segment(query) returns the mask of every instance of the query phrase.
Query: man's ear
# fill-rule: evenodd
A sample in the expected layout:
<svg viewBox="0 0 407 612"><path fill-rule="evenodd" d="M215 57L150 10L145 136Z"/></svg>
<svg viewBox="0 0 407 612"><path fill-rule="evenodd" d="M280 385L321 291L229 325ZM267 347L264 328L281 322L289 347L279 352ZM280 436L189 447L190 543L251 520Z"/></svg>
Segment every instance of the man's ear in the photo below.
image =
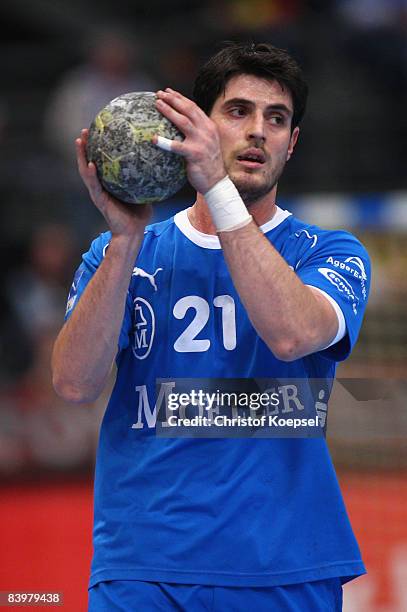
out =
<svg viewBox="0 0 407 612"><path fill-rule="evenodd" d="M293 131L291 135L289 147L287 153L287 161L289 160L293 152L295 146L297 142L300 130L301 129L297 126L296 126Z"/></svg>

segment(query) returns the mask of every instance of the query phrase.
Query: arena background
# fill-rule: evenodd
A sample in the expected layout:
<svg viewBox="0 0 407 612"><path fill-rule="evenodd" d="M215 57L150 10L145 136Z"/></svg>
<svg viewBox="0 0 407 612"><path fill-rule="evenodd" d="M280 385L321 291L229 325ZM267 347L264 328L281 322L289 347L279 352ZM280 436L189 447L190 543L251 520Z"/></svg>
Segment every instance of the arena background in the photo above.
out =
<svg viewBox="0 0 407 612"><path fill-rule="evenodd" d="M67 406L56 397L50 385L49 360L53 339L62 320L67 289L81 253L104 225L77 179L72 141L79 128L88 125L96 110L121 92L172 86L189 95L196 68L224 40L266 40L290 50L303 65L310 84L309 107L297 149L280 184L278 204L321 226L351 229L368 247L373 263L373 285L364 327L352 357L339 367L339 378L367 378L380 390L370 403L345 393L330 407L329 440L348 509L369 573L345 587L345 612L400 612L407 609L407 419L403 394L407 370L407 244L407 182L405 146L407 138L407 0L211 0L122 1L102 0L3 0L0 6L1 21L0 166L1 205L0 382L0 591L64 591L66 610L86 610L86 588L91 554L92 468L99 423L108 393L93 406ZM193 192L187 186L174 200L156 208L158 219L192 203ZM384 403L374 399L388 380L401 381L398 401Z"/></svg>

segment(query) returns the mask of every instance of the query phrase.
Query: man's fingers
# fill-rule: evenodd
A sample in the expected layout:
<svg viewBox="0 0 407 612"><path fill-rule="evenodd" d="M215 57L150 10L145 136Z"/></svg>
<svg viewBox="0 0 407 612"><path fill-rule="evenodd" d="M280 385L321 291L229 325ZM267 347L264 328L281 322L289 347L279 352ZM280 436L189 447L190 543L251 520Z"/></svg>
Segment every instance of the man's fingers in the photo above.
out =
<svg viewBox="0 0 407 612"><path fill-rule="evenodd" d="M169 104L181 113L189 118L192 123L197 124L207 117L205 113L193 101L179 93L169 88L165 89L167 90L157 92L158 99L162 99L168 104Z"/></svg>
<svg viewBox="0 0 407 612"><path fill-rule="evenodd" d="M82 138L77 138L75 142L76 147L77 161L80 174L83 178L85 178L87 166L88 164L86 156L85 147Z"/></svg>
<svg viewBox="0 0 407 612"><path fill-rule="evenodd" d="M78 165L80 170L84 170L87 165L86 148L88 137L89 129L82 129L80 137L76 139L75 143L76 145Z"/></svg>
<svg viewBox="0 0 407 612"><path fill-rule="evenodd" d="M89 129L82 129L81 132L81 138L84 143L85 147L86 147L88 140L89 133Z"/></svg>
<svg viewBox="0 0 407 612"><path fill-rule="evenodd" d="M89 168L95 165L91 162L88 162L86 155L85 145L83 140L79 137L75 142L76 146L78 167L81 176L86 182L89 176Z"/></svg>
<svg viewBox="0 0 407 612"><path fill-rule="evenodd" d="M203 119L207 118L206 114L192 101L179 93L168 88L164 91L160 90L157 93L158 102L163 101L168 106L172 108L183 116L188 118L191 123L197 126L201 123Z"/></svg>
<svg viewBox="0 0 407 612"><path fill-rule="evenodd" d="M86 186L93 201L96 203L96 200L102 192L102 187L98 178L95 164L92 162L88 162L86 155L86 143L88 135L88 130L82 130L81 135L75 142L77 154L77 160L79 172Z"/></svg>
<svg viewBox="0 0 407 612"><path fill-rule="evenodd" d="M190 134L194 128L194 126L190 120L186 115L179 112L168 103L164 100L158 99L156 103L157 110L178 127L186 136Z"/></svg>
<svg viewBox="0 0 407 612"><path fill-rule="evenodd" d="M83 129L80 138L77 138L75 142L76 146L78 166L82 176L87 175L90 164L94 167L94 164L88 161L86 153L86 147L88 136L88 130Z"/></svg>
<svg viewBox="0 0 407 612"><path fill-rule="evenodd" d="M169 87L166 87L164 93L167 92L172 94L179 98L184 98L184 97L181 93L176 91Z"/></svg>
<svg viewBox="0 0 407 612"><path fill-rule="evenodd" d="M183 143L177 140L171 140L161 136L157 135L153 137L152 142L158 147L163 150L172 152L182 156L186 156L186 151Z"/></svg>
<svg viewBox="0 0 407 612"><path fill-rule="evenodd" d="M159 135L154 143L155 144L161 149L167 151L171 151L172 149L172 145L173 141L167 138L160 136Z"/></svg>
<svg viewBox="0 0 407 612"><path fill-rule="evenodd" d="M87 177L86 184L93 200L96 203L97 198L102 194L103 190L102 186L97 175L96 165L92 162L87 163Z"/></svg>

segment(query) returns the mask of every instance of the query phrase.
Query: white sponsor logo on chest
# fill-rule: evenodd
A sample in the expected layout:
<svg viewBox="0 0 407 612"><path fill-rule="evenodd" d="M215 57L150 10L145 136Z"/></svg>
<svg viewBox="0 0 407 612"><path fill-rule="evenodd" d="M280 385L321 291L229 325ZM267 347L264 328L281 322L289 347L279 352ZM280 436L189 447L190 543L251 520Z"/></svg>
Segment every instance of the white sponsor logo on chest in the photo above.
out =
<svg viewBox="0 0 407 612"><path fill-rule="evenodd" d="M137 267L135 267L132 272L132 276L141 276L139 277L144 278L148 279L155 291L157 291L157 285L155 279L156 274L164 269L160 268L162 267L157 268L154 273L149 274L151 273L145 271L144 269Z"/></svg>

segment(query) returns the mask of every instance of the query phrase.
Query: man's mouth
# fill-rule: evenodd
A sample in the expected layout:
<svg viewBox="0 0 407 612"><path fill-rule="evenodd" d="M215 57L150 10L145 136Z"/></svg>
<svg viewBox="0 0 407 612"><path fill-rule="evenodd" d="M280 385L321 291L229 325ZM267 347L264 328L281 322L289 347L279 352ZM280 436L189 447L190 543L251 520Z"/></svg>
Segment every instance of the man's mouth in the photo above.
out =
<svg viewBox="0 0 407 612"><path fill-rule="evenodd" d="M261 167L265 162L265 153L260 149L252 148L248 149L237 156L237 161L246 166L246 167L250 167L254 168L257 167Z"/></svg>

